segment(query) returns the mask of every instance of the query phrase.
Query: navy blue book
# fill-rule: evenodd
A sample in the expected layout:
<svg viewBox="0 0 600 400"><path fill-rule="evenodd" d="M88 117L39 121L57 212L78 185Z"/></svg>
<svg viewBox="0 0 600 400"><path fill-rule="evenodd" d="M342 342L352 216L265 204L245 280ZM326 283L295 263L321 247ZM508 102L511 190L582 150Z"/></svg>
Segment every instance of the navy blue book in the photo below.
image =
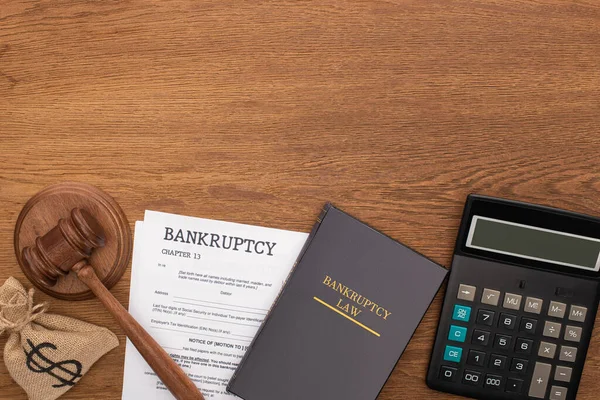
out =
<svg viewBox="0 0 600 400"><path fill-rule="evenodd" d="M322 399L367 400L376 398L387 380L447 274L447 270L414 251L328 204L324 209L310 235L283 289L230 382L227 390L245 400L269 400Z"/></svg>

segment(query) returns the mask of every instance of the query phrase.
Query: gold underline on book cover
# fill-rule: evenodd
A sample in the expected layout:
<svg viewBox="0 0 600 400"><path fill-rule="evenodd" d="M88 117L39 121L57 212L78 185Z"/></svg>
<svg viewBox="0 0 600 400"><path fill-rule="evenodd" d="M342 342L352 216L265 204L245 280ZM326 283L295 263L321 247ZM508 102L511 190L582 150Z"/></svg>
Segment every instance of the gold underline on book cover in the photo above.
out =
<svg viewBox="0 0 600 400"><path fill-rule="evenodd" d="M313 297L313 299L332 310L333 311L346 318L357 325L378 337L382 336L381 335L375 331L347 315L336 309L332 306L320 299L316 297Z"/></svg>

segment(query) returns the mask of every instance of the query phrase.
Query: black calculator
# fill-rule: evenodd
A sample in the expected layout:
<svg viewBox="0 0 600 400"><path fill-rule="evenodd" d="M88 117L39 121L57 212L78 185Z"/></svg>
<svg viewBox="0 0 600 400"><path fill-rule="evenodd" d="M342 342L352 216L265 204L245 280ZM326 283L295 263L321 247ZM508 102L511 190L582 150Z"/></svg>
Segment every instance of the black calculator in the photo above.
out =
<svg viewBox="0 0 600 400"><path fill-rule="evenodd" d="M600 299L600 219L584 215L543 206L470 194L467 199L459 231L443 307L427 376L427 386L441 391L479 399L533 399L570 400L576 397Z"/></svg>

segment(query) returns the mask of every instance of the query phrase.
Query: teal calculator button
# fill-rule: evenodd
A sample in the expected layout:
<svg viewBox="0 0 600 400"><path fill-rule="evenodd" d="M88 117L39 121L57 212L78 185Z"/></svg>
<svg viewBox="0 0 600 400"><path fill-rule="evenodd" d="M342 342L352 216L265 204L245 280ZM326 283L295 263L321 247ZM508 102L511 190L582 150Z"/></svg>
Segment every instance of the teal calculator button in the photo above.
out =
<svg viewBox="0 0 600 400"><path fill-rule="evenodd" d="M462 348L451 346L446 346L445 349L444 356L444 360L446 361L460 363L462 355Z"/></svg>
<svg viewBox="0 0 600 400"><path fill-rule="evenodd" d="M453 314L452 319L455 320L466 322L470 321L471 307L459 305L455 305Z"/></svg>
<svg viewBox="0 0 600 400"><path fill-rule="evenodd" d="M448 340L460 342L465 342L467 333L467 328L453 325L452 326L451 324L450 329L448 336Z"/></svg>

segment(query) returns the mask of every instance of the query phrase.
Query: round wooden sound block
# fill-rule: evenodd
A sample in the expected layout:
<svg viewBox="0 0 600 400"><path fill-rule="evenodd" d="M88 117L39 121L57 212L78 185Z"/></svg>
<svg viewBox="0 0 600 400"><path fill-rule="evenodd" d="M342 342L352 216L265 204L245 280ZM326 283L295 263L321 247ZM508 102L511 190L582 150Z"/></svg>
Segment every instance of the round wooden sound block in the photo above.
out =
<svg viewBox="0 0 600 400"><path fill-rule="evenodd" d="M102 227L106 236L105 246L94 250L89 260L99 278L107 288L113 287L122 276L129 263L132 251L131 233L128 221L123 211L113 198L96 187L81 183L62 183L48 187L37 194L26 203L17 220L14 237L16 257L24 273L37 288L54 297L66 300L83 300L95 297L90 289L78 279L77 275L72 271L60 278L54 286L48 286L37 277L23 257L23 248L35 246L36 239L43 236L55 227L61 218L69 218L73 209L78 208L85 210L95 218Z"/></svg>

